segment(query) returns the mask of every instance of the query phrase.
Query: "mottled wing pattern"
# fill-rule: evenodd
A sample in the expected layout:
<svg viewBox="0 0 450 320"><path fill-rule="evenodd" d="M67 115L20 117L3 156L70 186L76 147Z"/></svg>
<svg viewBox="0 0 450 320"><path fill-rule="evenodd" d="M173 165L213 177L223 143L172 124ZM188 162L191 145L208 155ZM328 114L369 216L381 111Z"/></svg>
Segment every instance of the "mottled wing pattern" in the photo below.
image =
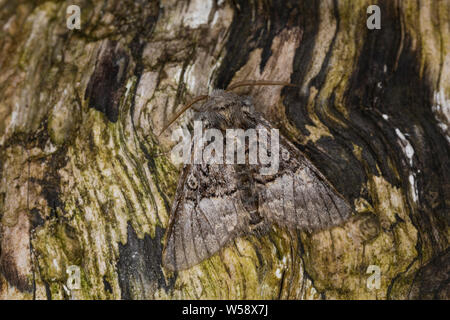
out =
<svg viewBox="0 0 450 320"><path fill-rule="evenodd" d="M270 222L292 229L312 231L329 228L343 223L351 216L352 210L349 204L332 186L314 165L294 146L284 138L280 136L280 148L279 169L276 174L268 176L258 175L254 179L258 181L257 185L259 196L259 212ZM270 128L269 122L261 118L260 122L265 128Z"/></svg>
<svg viewBox="0 0 450 320"><path fill-rule="evenodd" d="M231 165L186 165L181 176L171 214L169 228L166 238L165 248L163 252L163 265L167 268L173 270L182 270L192 267L216 253L232 239L241 234L247 229L248 220L238 194L238 189L235 177L235 167Z"/></svg>
<svg viewBox="0 0 450 320"><path fill-rule="evenodd" d="M279 170L271 175L260 175L260 165L186 165L180 178L172 210L163 253L163 265L170 270L182 270L187 269L210 257L234 238L257 229L259 225L268 225L275 223L280 226L294 229L312 231L324 229L341 224L349 218L352 212L350 205L331 185L315 166L296 148L288 141L280 136ZM257 128L271 129L270 125L265 119L259 118ZM267 138L270 142L270 133Z"/></svg>

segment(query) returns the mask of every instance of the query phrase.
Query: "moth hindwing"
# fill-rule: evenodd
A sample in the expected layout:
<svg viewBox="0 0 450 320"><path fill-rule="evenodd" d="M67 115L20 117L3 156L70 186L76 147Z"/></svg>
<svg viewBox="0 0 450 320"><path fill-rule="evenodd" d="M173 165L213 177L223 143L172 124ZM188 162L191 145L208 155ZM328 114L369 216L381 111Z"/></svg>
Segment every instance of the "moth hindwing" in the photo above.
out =
<svg viewBox="0 0 450 320"><path fill-rule="evenodd" d="M196 119L202 122L204 130L215 128L227 138L226 131L231 128L241 129L244 134L245 163L238 163L238 143L232 154L235 164L227 161L225 153L219 155L220 163L194 163L195 154L189 156L190 162L184 165L178 185L172 209L163 252L163 265L170 270L184 270L196 265L214 254L236 237L261 230L273 224L292 229L312 231L328 228L341 224L351 216L352 211L350 205L331 185L315 166L294 146L274 129L267 120L253 110L253 106L250 100L230 92L214 91L200 109ZM256 130L258 138L258 158L252 162L251 130ZM277 161L275 170L268 170L274 163L268 163L261 156L265 153ZM223 150L227 150L231 142L224 138ZM195 150L195 136L188 150ZM249 143L245 143L245 136L248 136ZM274 152L274 148L277 143L279 148Z"/></svg>

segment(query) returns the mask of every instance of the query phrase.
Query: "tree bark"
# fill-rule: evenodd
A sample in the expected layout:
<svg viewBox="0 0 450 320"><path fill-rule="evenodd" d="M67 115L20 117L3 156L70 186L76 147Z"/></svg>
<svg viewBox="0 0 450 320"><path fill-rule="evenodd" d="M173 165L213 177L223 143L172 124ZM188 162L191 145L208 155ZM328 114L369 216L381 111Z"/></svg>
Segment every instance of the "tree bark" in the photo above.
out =
<svg viewBox="0 0 450 320"><path fill-rule="evenodd" d="M72 1L81 8L81 30L69 30L66 25L66 1L0 1L0 14L0 299L205 299L449 299L450 111L450 2L445 0L274 1L223 1L219 0L163 1ZM344 225L316 233L292 232L276 227L267 235L240 237L217 254L189 270L172 273L161 266L161 252L179 171L166 154L174 144L170 138L171 129L159 138L157 134L170 117L194 97L245 79L262 79L292 82L301 88L257 87L243 89L238 92L253 96L257 110L304 152L355 208L355 215ZM381 8L381 29L367 29L367 6L374 4ZM80 267L81 288L71 290L67 283L69 266ZM370 285L369 265L380 269L380 287ZM188 111L177 124L187 126L193 114Z"/></svg>

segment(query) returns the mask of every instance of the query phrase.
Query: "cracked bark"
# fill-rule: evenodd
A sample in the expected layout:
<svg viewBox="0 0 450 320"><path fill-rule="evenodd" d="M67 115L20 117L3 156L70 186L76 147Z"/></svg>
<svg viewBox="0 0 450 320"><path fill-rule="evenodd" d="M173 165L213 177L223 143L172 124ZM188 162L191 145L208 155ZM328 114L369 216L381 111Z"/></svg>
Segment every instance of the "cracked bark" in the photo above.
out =
<svg viewBox="0 0 450 320"><path fill-rule="evenodd" d="M0 2L0 70L0 298L61 299L72 297L80 299L170 299L174 298L285 299L380 299L449 298L449 159L450 50L449 1L161 1L73 1L81 7L82 30L67 30L65 2L7 1ZM170 116L192 97L243 79L269 79L298 83L302 89L271 87L242 89L241 93L253 95L257 107L281 132L300 148L355 207L356 215L345 225L311 235L306 233L292 234L278 227L265 237L241 237L202 264L175 274L161 268L162 243L179 171L164 154L174 145L169 132L158 139L156 135ZM378 3L382 12L382 30L366 30L367 6ZM66 291L67 267L73 264L81 268L81 290ZM380 289L370 289L366 286L368 265L378 265L381 270ZM191 116L190 111L177 123L186 127Z"/></svg>

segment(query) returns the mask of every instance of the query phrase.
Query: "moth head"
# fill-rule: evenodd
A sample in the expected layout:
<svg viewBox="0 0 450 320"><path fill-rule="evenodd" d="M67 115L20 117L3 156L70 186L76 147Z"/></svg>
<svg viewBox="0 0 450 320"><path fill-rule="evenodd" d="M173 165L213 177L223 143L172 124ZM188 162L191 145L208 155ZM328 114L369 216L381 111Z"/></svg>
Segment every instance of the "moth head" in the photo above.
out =
<svg viewBox="0 0 450 320"><path fill-rule="evenodd" d="M253 103L251 97L244 96L240 96L232 92L218 89L217 89L212 92L201 106L200 108L196 109L197 113L194 120L202 121L205 127L215 128L224 130L231 127L241 127L245 125L245 122L254 111Z"/></svg>
<svg viewBox="0 0 450 320"><path fill-rule="evenodd" d="M261 80L257 81L249 80L236 83L230 86L225 90L217 89L213 90L211 94L199 96L181 109L164 127L158 136L159 136L169 127L186 111L196 103L201 101L206 100L201 107L197 110L199 113L197 119L209 122L211 126L219 128L227 127L231 124L237 125L246 118L245 115L253 113L253 103L251 97L242 97L232 92L236 88L244 86L272 85L298 87L297 85L286 82Z"/></svg>

